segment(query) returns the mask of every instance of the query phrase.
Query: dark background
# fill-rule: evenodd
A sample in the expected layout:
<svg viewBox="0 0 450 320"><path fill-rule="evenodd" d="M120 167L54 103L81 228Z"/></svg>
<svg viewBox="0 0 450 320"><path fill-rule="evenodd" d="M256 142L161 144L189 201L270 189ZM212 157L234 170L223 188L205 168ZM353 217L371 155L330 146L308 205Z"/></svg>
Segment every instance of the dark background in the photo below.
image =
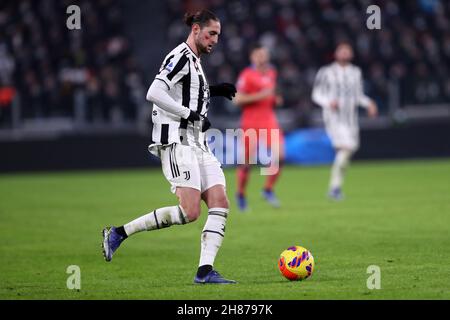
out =
<svg viewBox="0 0 450 320"><path fill-rule="evenodd" d="M355 63L363 69L365 91L380 106L380 117L372 122L361 112L361 148L354 157L358 159L427 158L450 156L450 81L449 72L450 50L450 2L435 0L385 1L312 1L290 0L262 1L180 1L143 1L133 0L69 1L42 0L38 1L1 1L0 7L0 171L79 169L152 166L159 162L147 152L151 129L149 118L152 105L145 100L145 94L165 55L181 41L185 40L189 30L182 22L183 12L202 5L214 11L222 22L222 33L218 47L202 61L210 83L235 82L240 71L248 64L247 51L250 44L258 40L270 49L273 63L279 72L279 85L286 102L277 112L281 124L286 133L322 126L320 110L310 99L313 80L319 67L332 61L335 45L342 40L351 42L355 50ZM213 99L209 115L214 126L220 129L236 127L240 116L239 109L225 99ZM381 30L366 29L367 7L374 4L381 8ZM81 30L67 30L67 7L74 4L81 8Z"/></svg>

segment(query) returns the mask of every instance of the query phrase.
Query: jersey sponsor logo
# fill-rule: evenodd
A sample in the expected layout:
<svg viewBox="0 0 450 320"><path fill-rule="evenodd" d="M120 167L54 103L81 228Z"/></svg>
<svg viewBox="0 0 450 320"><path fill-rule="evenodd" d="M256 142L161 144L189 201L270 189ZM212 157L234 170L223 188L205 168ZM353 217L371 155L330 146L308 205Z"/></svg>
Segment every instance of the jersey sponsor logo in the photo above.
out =
<svg viewBox="0 0 450 320"><path fill-rule="evenodd" d="M202 87L203 93L203 97L202 99L203 103L209 104L210 102L210 92L209 85L208 83L204 83Z"/></svg>

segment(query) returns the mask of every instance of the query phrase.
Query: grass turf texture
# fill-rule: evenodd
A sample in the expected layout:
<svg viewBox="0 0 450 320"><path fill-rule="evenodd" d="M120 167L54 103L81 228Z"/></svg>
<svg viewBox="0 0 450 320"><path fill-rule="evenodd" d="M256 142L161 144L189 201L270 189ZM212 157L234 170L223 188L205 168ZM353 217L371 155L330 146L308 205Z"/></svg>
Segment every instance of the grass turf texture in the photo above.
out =
<svg viewBox="0 0 450 320"><path fill-rule="evenodd" d="M200 233L206 218L205 208L199 221L188 225L137 234L125 242L110 263L104 262L100 248L102 227L110 224L119 225L156 208L177 203L160 170L143 170L63 173L9 174L0 176L0 299L409 299L450 298L450 176L450 160L437 161L367 162L354 163L348 172L345 201L338 203L328 201L325 196L330 167L285 167L277 191L283 206L277 211L261 200L260 191L263 180L254 167L249 186L250 212L243 214L237 211L234 200L235 184L235 170L226 170L231 208L226 237L215 266L225 276L239 281L238 285L220 286L199 286L192 283L199 257ZM312 278L302 282L290 282L282 278L276 266L279 253L291 245L300 245L309 249L315 257L316 267ZM368 290L366 286L368 265L378 265L381 269L381 290ZM68 290L66 269L70 264L81 267L81 290Z"/></svg>

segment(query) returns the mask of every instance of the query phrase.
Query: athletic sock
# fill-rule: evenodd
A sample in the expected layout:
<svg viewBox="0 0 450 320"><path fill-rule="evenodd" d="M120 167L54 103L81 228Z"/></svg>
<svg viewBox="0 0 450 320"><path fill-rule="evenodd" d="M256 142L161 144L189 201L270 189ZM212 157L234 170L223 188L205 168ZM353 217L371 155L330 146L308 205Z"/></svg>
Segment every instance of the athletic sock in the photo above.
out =
<svg viewBox="0 0 450 320"><path fill-rule="evenodd" d="M264 189L267 190L272 191L274 186L280 175L282 166L282 164L280 161L279 166L277 173L273 175L269 175L267 176Z"/></svg>
<svg viewBox="0 0 450 320"><path fill-rule="evenodd" d="M117 227L115 230L117 233L125 239L128 237L128 236L125 231L124 226L119 226L121 227Z"/></svg>
<svg viewBox="0 0 450 320"><path fill-rule="evenodd" d="M213 269L212 266L213 265L201 265L203 266L199 266L197 273L197 277L202 278L203 278Z"/></svg>
<svg viewBox="0 0 450 320"><path fill-rule="evenodd" d="M245 195L245 191L249 176L250 172L250 167L246 165L240 165L242 166L238 166L237 171L238 191L239 194L241 195Z"/></svg>
<svg viewBox="0 0 450 320"><path fill-rule="evenodd" d="M138 218L124 225L124 230L127 236L131 235L138 232L165 228L174 225L179 225L188 223L189 221L181 206L174 206L170 207L166 207L157 209L152 212Z"/></svg>
<svg viewBox="0 0 450 320"><path fill-rule="evenodd" d="M215 258L224 238L226 221L229 209L225 208L210 208L208 211L208 217L202 232L201 239L201 249L199 266L209 265L213 266Z"/></svg>
<svg viewBox="0 0 450 320"><path fill-rule="evenodd" d="M341 188L344 178L344 176L345 170L348 165L352 152L348 150L339 150L336 155L335 158L331 171L330 188L331 189Z"/></svg>

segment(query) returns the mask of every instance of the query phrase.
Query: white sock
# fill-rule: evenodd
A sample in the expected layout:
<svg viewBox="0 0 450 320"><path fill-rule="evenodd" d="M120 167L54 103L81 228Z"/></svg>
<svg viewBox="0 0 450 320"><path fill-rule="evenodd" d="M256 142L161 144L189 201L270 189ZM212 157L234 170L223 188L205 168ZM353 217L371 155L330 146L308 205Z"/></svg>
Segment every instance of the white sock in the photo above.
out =
<svg viewBox="0 0 450 320"><path fill-rule="evenodd" d="M173 206L171 207L166 207L157 209L152 212L138 218L124 225L125 232L129 236L135 233L148 230L147 231L164 228L168 227L172 225L176 225L185 224L189 222L189 221L181 206Z"/></svg>
<svg viewBox="0 0 450 320"><path fill-rule="evenodd" d="M201 249L199 266L206 265L213 265L215 258L224 238L226 221L229 209L223 208L210 208L208 211L208 217L202 232L201 239Z"/></svg>
<svg viewBox="0 0 450 320"><path fill-rule="evenodd" d="M336 155L335 158L332 168L331 173L330 185L330 189L341 188L343 182L345 170L349 162L352 152L348 150L339 150Z"/></svg>

